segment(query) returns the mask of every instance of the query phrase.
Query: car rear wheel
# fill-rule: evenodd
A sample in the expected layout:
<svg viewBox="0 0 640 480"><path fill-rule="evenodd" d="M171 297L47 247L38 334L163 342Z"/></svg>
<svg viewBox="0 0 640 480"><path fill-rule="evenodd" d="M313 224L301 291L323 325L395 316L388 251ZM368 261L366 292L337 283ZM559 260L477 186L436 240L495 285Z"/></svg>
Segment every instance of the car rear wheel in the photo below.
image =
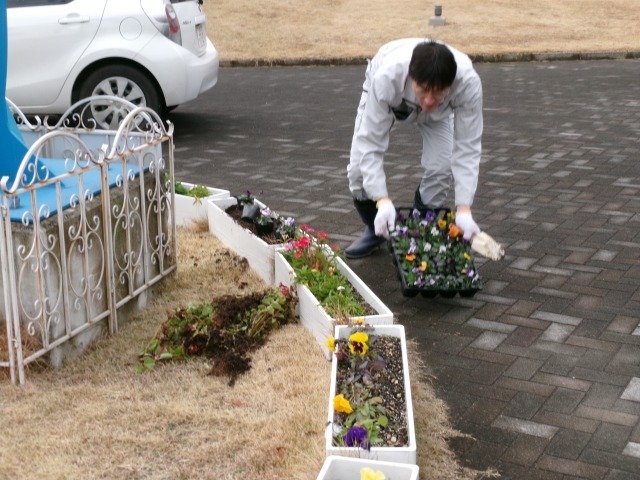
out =
<svg viewBox="0 0 640 480"><path fill-rule="evenodd" d="M107 65L99 68L90 74L83 82L79 90L80 99L95 95L110 95L120 97L138 106L146 106L154 110L161 116L164 112L164 104L157 89L152 81L144 74L135 68L127 65ZM102 103L94 102L91 107L91 114L97 123L98 128L115 130L128 112L109 102Z"/></svg>

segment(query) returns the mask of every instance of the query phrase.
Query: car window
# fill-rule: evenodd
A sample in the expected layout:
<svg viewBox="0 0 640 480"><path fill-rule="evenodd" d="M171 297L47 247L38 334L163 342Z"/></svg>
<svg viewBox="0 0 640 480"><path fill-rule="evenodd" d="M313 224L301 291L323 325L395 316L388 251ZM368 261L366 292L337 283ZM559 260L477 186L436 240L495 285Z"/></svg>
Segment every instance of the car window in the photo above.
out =
<svg viewBox="0 0 640 480"><path fill-rule="evenodd" d="M74 0L7 0L7 8L24 7L40 6L55 5L71 3Z"/></svg>

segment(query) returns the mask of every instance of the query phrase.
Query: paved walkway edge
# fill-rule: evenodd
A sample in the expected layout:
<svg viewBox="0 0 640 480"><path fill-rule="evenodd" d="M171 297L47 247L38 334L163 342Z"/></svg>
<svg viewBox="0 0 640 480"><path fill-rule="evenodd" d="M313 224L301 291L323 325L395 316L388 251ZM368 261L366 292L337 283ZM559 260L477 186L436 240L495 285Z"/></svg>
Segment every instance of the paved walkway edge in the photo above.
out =
<svg viewBox="0 0 640 480"><path fill-rule="evenodd" d="M526 53L486 54L469 54L474 63L522 62L537 61L562 61L636 59L640 58L640 51L604 51L600 52L560 52ZM367 57L350 57L336 58L309 58L275 59L221 60L220 67L263 67L286 66L314 66L337 65L354 65L365 64Z"/></svg>

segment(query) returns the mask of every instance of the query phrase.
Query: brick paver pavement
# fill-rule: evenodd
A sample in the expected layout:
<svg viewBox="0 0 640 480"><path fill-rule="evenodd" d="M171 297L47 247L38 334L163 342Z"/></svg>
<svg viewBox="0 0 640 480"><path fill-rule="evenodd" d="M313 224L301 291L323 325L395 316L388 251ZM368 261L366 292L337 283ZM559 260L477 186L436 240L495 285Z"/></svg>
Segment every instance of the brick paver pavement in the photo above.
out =
<svg viewBox="0 0 640 480"><path fill-rule="evenodd" d="M484 86L485 131L483 161L474 212L479 225L506 245L507 255L501 262L481 261L480 270L485 288L472 299L403 298L388 252L381 250L369 258L349 263L394 312L411 337L416 339L435 378L437 392L450 406L453 425L475 439L457 439L451 443L464 464L477 468L495 468L508 479L640 479L640 60L605 60L595 61L477 64ZM364 66L222 69L220 85L200 102L178 108L171 117L176 125L176 171L179 179L240 191L250 189L273 209L325 230L343 247L360 234L361 226L351 204L345 174L353 122L364 70ZM398 206L409 206L420 177L420 140L412 127L394 129L386 170L390 192Z"/></svg>

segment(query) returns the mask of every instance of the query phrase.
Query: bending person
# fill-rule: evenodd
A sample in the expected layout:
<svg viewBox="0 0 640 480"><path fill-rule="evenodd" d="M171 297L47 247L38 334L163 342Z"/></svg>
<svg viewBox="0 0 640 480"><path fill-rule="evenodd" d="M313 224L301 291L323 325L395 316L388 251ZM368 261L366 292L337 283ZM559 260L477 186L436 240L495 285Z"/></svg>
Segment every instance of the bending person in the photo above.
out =
<svg viewBox="0 0 640 480"><path fill-rule="evenodd" d="M455 187L456 223L467 239L480 232L471 211L478 180L483 125L482 108L482 85L469 57L445 44L427 39L401 39L383 45L367 66L362 96L358 107L348 169L349 187L354 199L355 206L365 226L362 236L345 250L346 258L358 258L368 256L384 242L394 228L396 211L387 189L384 168L384 157L389 145L390 131L395 122L415 123L423 139L421 163L425 173L414 194L414 207L424 210L442 208L453 180Z"/></svg>

